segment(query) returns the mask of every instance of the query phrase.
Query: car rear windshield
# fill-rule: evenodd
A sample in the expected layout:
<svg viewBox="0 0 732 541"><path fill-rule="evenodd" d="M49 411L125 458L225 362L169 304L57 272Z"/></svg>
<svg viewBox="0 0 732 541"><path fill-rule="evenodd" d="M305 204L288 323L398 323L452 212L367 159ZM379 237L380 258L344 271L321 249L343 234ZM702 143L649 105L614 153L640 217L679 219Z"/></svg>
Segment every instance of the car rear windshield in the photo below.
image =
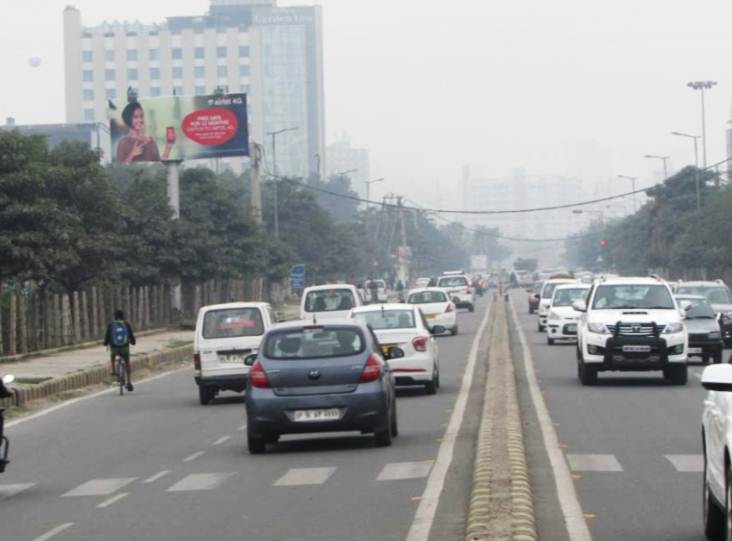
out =
<svg viewBox="0 0 732 541"><path fill-rule="evenodd" d="M679 286L677 290L677 294L682 295L703 295L712 304L732 304L729 292L726 287L718 286Z"/></svg>
<svg viewBox="0 0 732 541"><path fill-rule="evenodd" d="M408 299L408 303L413 304L417 304L440 303L447 302L447 297L444 292L438 291L425 291L416 293L410 295Z"/></svg>
<svg viewBox="0 0 732 541"><path fill-rule="evenodd" d="M571 306L576 300L583 300L587 297L588 289L586 288L574 288L570 289L559 289L555 291L554 297L552 303L553 306Z"/></svg>
<svg viewBox="0 0 732 541"><path fill-rule="evenodd" d="M467 279L463 276L457 276L453 277L446 277L440 278L438 282L438 286L443 287L459 287L468 285Z"/></svg>
<svg viewBox="0 0 732 541"><path fill-rule="evenodd" d="M357 355L363 352L365 348L365 341L359 329L352 327L330 327L314 326L309 327L277 331L268 335L263 349L267 358L281 360L294 360L341 357Z"/></svg>
<svg viewBox="0 0 732 541"><path fill-rule="evenodd" d="M307 294L305 302L305 312L320 312L343 311L352 309L355 305L353 294L350 289L334 289L332 290L326 290L312 291Z"/></svg>
<svg viewBox="0 0 732 541"><path fill-rule="evenodd" d="M542 293L542 298L547 299L551 299L553 296L554 291L558 285L562 285L559 283L547 283L544 287Z"/></svg>
<svg viewBox="0 0 732 541"><path fill-rule="evenodd" d="M239 337L260 336L264 333L264 325L261 313L258 308L231 308L207 311L203 320L203 324L202 337L208 339L231 338Z"/></svg>
<svg viewBox="0 0 732 541"><path fill-rule="evenodd" d="M714 310L708 301L703 299L676 298L682 303L689 303L689 307L686 311L686 319L715 319L716 317Z"/></svg>
<svg viewBox="0 0 732 541"><path fill-rule="evenodd" d="M667 287L662 285L599 285L594 296L592 309L674 309L673 299Z"/></svg>
<svg viewBox="0 0 732 541"><path fill-rule="evenodd" d="M385 289L386 288L386 284L384 280L375 280L371 281L367 281L367 288L373 284L376 287L381 289Z"/></svg>
<svg viewBox="0 0 732 541"><path fill-rule="evenodd" d="M360 312L353 314L354 318L365 322L370 325L373 330L406 329L415 327L414 310L379 310L377 311Z"/></svg>

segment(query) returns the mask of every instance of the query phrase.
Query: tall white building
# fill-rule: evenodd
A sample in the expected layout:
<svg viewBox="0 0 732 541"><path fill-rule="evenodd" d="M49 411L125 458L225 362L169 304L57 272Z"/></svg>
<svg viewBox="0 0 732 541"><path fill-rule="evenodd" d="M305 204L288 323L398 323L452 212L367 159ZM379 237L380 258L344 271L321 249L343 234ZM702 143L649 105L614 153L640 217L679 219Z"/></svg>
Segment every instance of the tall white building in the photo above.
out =
<svg viewBox="0 0 732 541"><path fill-rule="evenodd" d="M368 149L360 148L354 148L345 136L339 140L327 146L327 176L330 176L349 171L348 176L351 181L351 189L355 192L362 198L366 198L368 190L366 182L370 180L370 161ZM373 199L373 193L371 195Z"/></svg>
<svg viewBox="0 0 732 541"><path fill-rule="evenodd" d="M296 131L284 134L277 141L277 166L281 175L306 177L314 171L316 154L323 156L325 150L321 11L319 7L278 8L273 0L211 0L209 14L191 17L168 17L165 21L154 23L122 21L106 22L93 26L83 26L79 9L69 6L64 10L64 28L66 108L66 122L106 122L108 100L125 101L128 86L134 88L141 98L151 96L211 94L218 87L248 94L252 138L264 145L266 165L272 170L269 133L286 127L297 127Z"/></svg>

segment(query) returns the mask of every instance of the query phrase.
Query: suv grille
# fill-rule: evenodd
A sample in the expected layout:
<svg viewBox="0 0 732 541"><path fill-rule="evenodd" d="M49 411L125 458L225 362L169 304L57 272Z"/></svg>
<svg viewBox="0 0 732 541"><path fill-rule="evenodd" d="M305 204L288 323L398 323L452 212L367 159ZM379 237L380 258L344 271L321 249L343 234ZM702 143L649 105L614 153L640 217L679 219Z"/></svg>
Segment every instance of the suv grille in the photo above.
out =
<svg viewBox="0 0 732 541"><path fill-rule="evenodd" d="M614 335L623 336L654 336L658 334L661 334L665 327L665 325L657 325L653 323L619 323L615 325L607 325L608 330Z"/></svg>

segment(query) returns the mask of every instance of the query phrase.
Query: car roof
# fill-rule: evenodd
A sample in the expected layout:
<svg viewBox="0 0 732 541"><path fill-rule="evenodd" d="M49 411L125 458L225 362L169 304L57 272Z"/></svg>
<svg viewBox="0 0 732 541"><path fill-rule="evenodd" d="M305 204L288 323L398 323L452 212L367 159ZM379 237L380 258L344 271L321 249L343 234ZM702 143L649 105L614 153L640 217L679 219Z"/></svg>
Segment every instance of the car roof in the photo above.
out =
<svg viewBox="0 0 732 541"><path fill-rule="evenodd" d="M328 327L334 327L353 326L361 328L365 328L366 324L358 320L346 318L329 319L321 321L317 321L317 317L315 322L311 319L289 321L276 324L273 328L277 330L296 329L306 327L315 326L327 328Z"/></svg>
<svg viewBox="0 0 732 541"><path fill-rule="evenodd" d="M664 285L668 286L668 283L663 279L651 277L611 277L613 278L600 279L598 280L599 284L618 285Z"/></svg>
<svg viewBox="0 0 732 541"><path fill-rule="evenodd" d="M328 290L337 289L355 289L355 286L351 284L346 284L340 283L342 284L327 284L314 286L310 286L305 289L305 292L316 291Z"/></svg>
<svg viewBox="0 0 732 541"><path fill-rule="evenodd" d="M250 308L264 308L270 306L269 303L263 302L231 302L227 303L224 303L208 305L201 307L200 311L209 311L225 309Z"/></svg>
<svg viewBox="0 0 732 541"><path fill-rule="evenodd" d="M552 279L548 279L543 282L545 284L580 284L579 280L568 278L554 278Z"/></svg>
<svg viewBox="0 0 732 541"><path fill-rule="evenodd" d="M447 295L448 294L446 289L439 287L424 287L422 288L416 288L409 290L408 295L415 294L413 293L429 292L434 291L441 292Z"/></svg>
<svg viewBox="0 0 732 541"><path fill-rule="evenodd" d="M555 291L570 289L590 289L591 286L586 283L579 282L575 283L560 284L556 287Z"/></svg>
<svg viewBox="0 0 732 541"><path fill-rule="evenodd" d="M706 297L702 296L703 295L687 294L678 294L674 295L676 299L685 299L700 300L707 301Z"/></svg>
<svg viewBox="0 0 732 541"><path fill-rule="evenodd" d="M724 282L710 281L677 281L677 287L682 287L686 286L693 287L727 287Z"/></svg>
<svg viewBox="0 0 732 541"><path fill-rule="evenodd" d="M385 303L383 304L372 304L353 308L351 312L354 313L362 313L375 312L383 310L414 310L414 305L402 303Z"/></svg>

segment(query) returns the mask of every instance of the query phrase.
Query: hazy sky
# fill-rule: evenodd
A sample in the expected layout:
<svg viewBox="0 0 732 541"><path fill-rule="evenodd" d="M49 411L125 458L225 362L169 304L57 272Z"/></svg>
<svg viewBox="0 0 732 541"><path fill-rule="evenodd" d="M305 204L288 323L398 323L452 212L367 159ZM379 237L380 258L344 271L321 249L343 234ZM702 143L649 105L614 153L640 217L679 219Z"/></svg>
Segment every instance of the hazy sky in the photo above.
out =
<svg viewBox="0 0 732 541"><path fill-rule="evenodd" d="M587 180L614 178L619 173L642 177L639 187L650 183L658 164L642 158L645 153L669 154L675 169L693 161L692 141L671 136L670 131L701 132L699 95L686 87L687 80L710 79L720 82L707 96L708 162L725 159L725 132L730 114L732 31L732 3L728 0L528 0L321 0L324 10L326 92L328 141L346 131L353 144L372 150L372 176L387 176L388 183L374 185L375 196L388 187L429 201L436 180L454 186L465 163L476 164L486 176L500 176L521 167L531 174L571 174ZM19 123L64 122L62 12L67 0L3 0L3 22L0 34L0 71L7 75L0 86L0 118L13 115ZM208 9L208 0L75 0L84 24L96 24L105 19L138 19L147 23L172 15L199 15ZM44 63L35 71L28 66L30 56L40 56ZM280 1L280 6L315 2Z"/></svg>

